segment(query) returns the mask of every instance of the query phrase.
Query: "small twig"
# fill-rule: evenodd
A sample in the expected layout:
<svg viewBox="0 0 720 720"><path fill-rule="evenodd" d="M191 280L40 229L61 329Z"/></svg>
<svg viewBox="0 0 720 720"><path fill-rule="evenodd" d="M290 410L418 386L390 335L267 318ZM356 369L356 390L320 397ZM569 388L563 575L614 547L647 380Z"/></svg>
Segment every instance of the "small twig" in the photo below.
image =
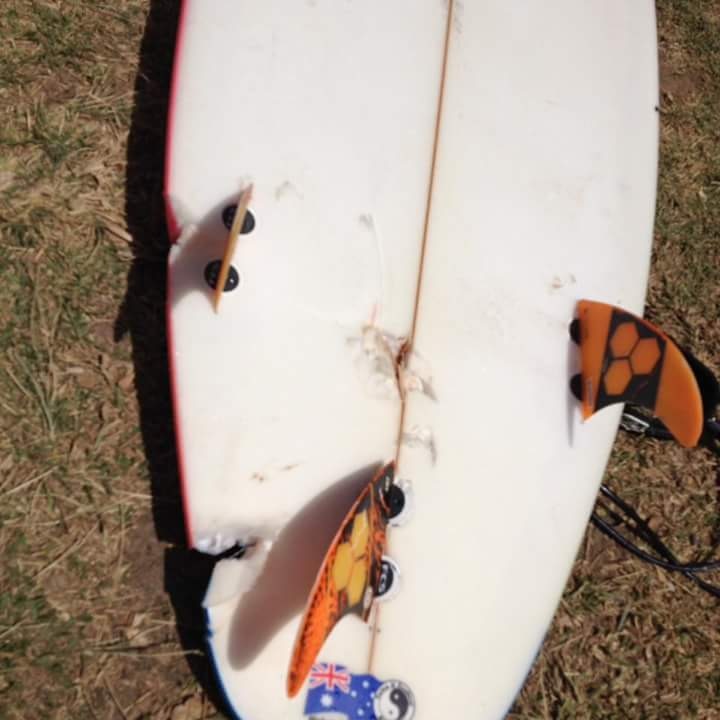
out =
<svg viewBox="0 0 720 720"><path fill-rule="evenodd" d="M119 239L129 244L133 242L132 235L127 230L107 216L101 214L97 216L105 223L100 227Z"/></svg>
<svg viewBox="0 0 720 720"><path fill-rule="evenodd" d="M21 620L16 623L12 625L0 625L0 629L7 630L12 630L16 628L21 622L24 629L33 629L43 627L48 627L52 625L52 622L48 621L45 622L27 623Z"/></svg>
<svg viewBox="0 0 720 720"><path fill-rule="evenodd" d="M196 650L190 650L186 651L182 650L177 651L155 652L144 652L141 648L137 648L134 652L129 650L97 649L92 649L88 648L83 650L83 654L90 655L110 655L124 657L166 657L189 656L197 656L204 657L205 655L202 651Z"/></svg>
<svg viewBox="0 0 720 720"><path fill-rule="evenodd" d="M125 712L119 702L115 694L106 677L103 677L103 682L116 708L124 720L129 720Z"/></svg>
<svg viewBox="0 0 720 720"><path fill-rule="evenodd" d="M15 493L43 479L54 472L55 468L49 468L49 469L35 476L0 494L0 498L3 498Z"/></svg>
<svg viewBox="0 0 720 720"><path fill-rule="evenodd" d="M138 705L149 696L155 693L155 689L151 689L144 693L131 704L128 708L128 712L130 711Z"/></svg>
<svg viewBox="0 0 720 720"><path fill-rule="evenodd" d="M23 416L23 413L21 413L15 410L9 406L1 399L0 400L0 406L1 406L10 414L15 417L19 417Z"/></svg>
<svg viewBox="0 0 720 720"><path fill-rule="evenodd" d="M95 720L99 720L98 716L95 711L85 691L85 688L80 684L80 691L84 701L86 705L90 711L92 715Z"/></svg>
<svg viewBox="0 0 720 720"><path fill-rule="evenodd" d="M31 393L25 387L8 367L5 367L4 370L11 380L15 385L27 399L34 403L35 400Z"/></svg>
<svg viewBox="0 0 720 720"><path fill-rule="evenodd" d="M62 302L58 308L54 318L48 339L48 353L52 358L52 354L51 350L54 342L57 337L58 332L60 324L60 319L62 315L64 307L64 302Z"/></svg>
<svg viewBox="0 0 720 720"><path fill-rule="evenodd" d="M149 493L144 493L128 491L121 490L119 491L115 491L117 495L122 495L123 497L140 499L145 500L149 500L153 499L153 495Z"/></svg>
<svg viewBox="0 0 720 720"><path fill-rule="evenodd" d="M7 628L4 632L0 633L0 641L2 641L5 637L9 635L20 626L24 624L24 619L22 619Z"/></svg>
<svg viewBox="0 0 720 720"><path fill-rule="evenodd" d="M61 552L58 556L35 574L32 579L37 580L40 576L44 574L54 567L72 552L81 546L94 531L95 533L95 528L93 527L80 539Z"/></svg>
<svg viewBox="0 0 720 720"><path fill-rule="evenodd" d="M54 423L51 412L46 400L44 391L34 378L33 374L22 359L16 356L15 360L22 368L25 371L27 378L35 392L35 396L25 388L13 374L9 368L5 368L6 372L21 391L30 399L39 403L44 418L51 438L54 439L55 433Z"/></svg>
<svg viewBox="0 0 720 720"><path fill-rule="evenodd" d="M122 566L124 551L125 527L125 513L120 511L120 521L119 544L117 565L115 574L116 580L115 585L117 586L121 579L122 575Z"/></svg>

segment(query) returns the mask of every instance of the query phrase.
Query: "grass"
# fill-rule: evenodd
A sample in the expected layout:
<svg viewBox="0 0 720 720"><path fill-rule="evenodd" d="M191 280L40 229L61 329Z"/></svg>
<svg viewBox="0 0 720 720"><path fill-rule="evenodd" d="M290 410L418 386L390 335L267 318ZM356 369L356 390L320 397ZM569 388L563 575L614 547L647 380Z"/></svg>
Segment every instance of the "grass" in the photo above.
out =
<svg viewBox="0 0 720 720"><path fill-rule="evenodd" d="M121 4L87 0L4 0L0 13L0 308L0 585L0 718L166 718L191 720L217 716L202 650L197 591L207 577L208 563L182 549L163 339L165 233L161 203L163 129L177 4L171 0L127 0ZM683 581L643 567L589 529L543 650L511 716L514 720L542 718L720 718L717 604ZM648 312L717 371L716 348L720 345L720 13L714 0L658 0L662 67L662 140L658 209ZM607 479L659 526L686 556L718 539L717 465L703 454L625 438L617 444Z"/></svg>

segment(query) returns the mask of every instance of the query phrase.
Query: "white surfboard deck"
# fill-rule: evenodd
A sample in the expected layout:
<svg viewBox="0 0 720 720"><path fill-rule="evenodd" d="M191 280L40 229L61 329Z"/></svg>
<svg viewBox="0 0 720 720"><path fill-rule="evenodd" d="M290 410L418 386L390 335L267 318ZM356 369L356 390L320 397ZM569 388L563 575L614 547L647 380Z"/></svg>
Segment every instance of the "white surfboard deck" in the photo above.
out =
<svg viewBox="0 0 720 720"><path fill-rule="evenodd" d="M305 718L306 690L290 702L284 693L287 669L301 614L323 554L352 501L379 463L395 456L401 403L382 340L407 337L413 322L449 6L440 0L381 2L185 0L177 54L169 136L166 188L170 226L179 242L170 251L168 311L178 442L189 543L215 553L240 541L256 543L244 559L219 562L206 597L211 653L230 706L242 720ZM318 660L407 685L414 695L414 718L502 718L520 688L556 608L590 513L616 431L620 409L608 409L584 424L566 387L578 364L566 331L578 298L590 297L642 312L651 247L657 160L657 59L653 3L607 0L509 3L503 0L454 3L436 164L412 363L434 392L409 392L397 474L413 484L413 514L406 526L390 530L388 551L402 571L400 592L364 625L354 616L340 621ZM204 267L222 256L227 234L221 211L252 181L255 230L241 236L233 261L241 281L213 313Z"/></svg>

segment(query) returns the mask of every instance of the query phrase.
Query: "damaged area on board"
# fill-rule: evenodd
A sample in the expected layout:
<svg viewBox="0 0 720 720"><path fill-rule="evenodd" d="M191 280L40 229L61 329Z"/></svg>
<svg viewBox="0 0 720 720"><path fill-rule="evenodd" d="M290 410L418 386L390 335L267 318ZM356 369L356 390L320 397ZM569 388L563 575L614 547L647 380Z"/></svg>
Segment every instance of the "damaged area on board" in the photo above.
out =
<svg viewBox="0 0 720 720"><path fill-rule="evenodd" d="M600 302L581 300L578 304L578 316L570 325L571 338L579 344L581 356L581 373L571 379L571 389L581 402L583 417L587 419L600 409L616 403L628 403L647 409L661 420L679 443L687 447L695 446L702 436L705 416L703 397L698 379L685 353L661 330L645 320L623 309Z"/></svg>
<svg viewBox="0 0 720 720"><path fill-rule="evenodd" d="M359 336L348 338L348 345L352 348L356 369L361 382L371 396L392 400L397 400L413 392L422 394L435 402L437 398L433 386L432 373L428 362L416 351L411 349L407 338L394 335L390 332L379 327L373 318L372 322L364 325Z"/></svg>
<svg viewBox="0 0 720 720"><path fill-rule="evenodd" d="M299 628L288 672L287 691L289 697L295 696L307 677L326 639L342 617L353 613L367 622L374 599L387 595L392 589L398 574L396 565L383 555L386 544L387 523L403 514L406 493L395 482L395 465L392 461L382 467L362 492L346 516L325 557L311 592L309 601Z"/></svg>
<svg viewBox="0 0 720 720"><path fill-rule="evenodd" d="M213 573L202 604L205 609L214 607L239 597L252 589L265 566L273 541L266 539L256 539L246 545L236 544L218 556L219 558L213 568Z"/></svg>

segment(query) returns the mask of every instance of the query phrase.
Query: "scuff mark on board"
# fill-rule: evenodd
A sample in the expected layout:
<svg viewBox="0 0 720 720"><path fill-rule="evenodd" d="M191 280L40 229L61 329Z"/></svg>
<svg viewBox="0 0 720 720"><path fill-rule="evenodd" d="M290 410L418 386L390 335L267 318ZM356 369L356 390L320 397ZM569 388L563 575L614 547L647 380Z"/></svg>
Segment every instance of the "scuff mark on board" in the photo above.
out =
<svg viewBox="0 0 720 720"><path fill-rule="evenodd" d="M414 425L402 435L402 443L408 447L415 448L425 448L428 452L433 466L437 463L437 448L436 443L432 429L428 426Z"/></svg>
<svg viewBox="0 0 720 720"><path fill-rule="evenodd" d="M391 399L404 398L408 393L419 392L435 402L437 398L433 385L432 375L429 364L420 354L410 349L406 338L382 330L373 323L364 326L359 337L349 338L348 343L355 348L355 363L362 380L373 396Z"/></svg>
<svg viewBox="0 0 720 720"><path fill-rule="evenodd" d="M358 219L361 226L374 233L375 231L375 225L373 215L370 213L361 214Z"/></svg>
<svg viewBox="0 0 720 720"><path fill-rule="evenodd" d="M462 19L464 12L464 4L459 0L455 0L454 5L451 10L453 13L453 27L455 32L459 35L463 33L463 24Z"/></svg>
<svg viewBox="0 0 720 720"><path fill-rule="evenodd" d="M433 401L437 401L437 397L434 390L432 374L429 363L418 353L414 351L406 351L399 365L399 375L402 388L405 393L418 392L424 395Z"/></svg>
<svg viewBox="0 0 720 720"><path fill-rule="evenodd" d="M274 195L276 200L280 200L289 195L293 195L302 200L303 196L294 184L287 179L286 181L280 184L275 190Z"/></svg>
<svg viewBox="0 0 720 720"><path fill-rule="evenodd" d="M253 588L266 564L273 541L269 538L259 538L247 545L244 555L239 559L229 558L219 560L216 564L203 603L203 607L210 608L223 604L229 600L243 595Z"/></svg>
<svg viewBox="0 0 720 720"><path fill-rule="evenodd" d="M577 281L575 275L571 273L569 273L562 277L558 275L554 276L550 284L550 288L551 292L559 290L569 285L574 285Z"/></svg>
<svg viewBox="0 0 720 720"><path fill-rule="evenodd" d="M362 381L373 396L389 399L399 399L400 393L397 359L404 345L405 339L383 331L373 324L363 326L360 337L349 338L348 343L355 348L355 364Z"/></svg>

